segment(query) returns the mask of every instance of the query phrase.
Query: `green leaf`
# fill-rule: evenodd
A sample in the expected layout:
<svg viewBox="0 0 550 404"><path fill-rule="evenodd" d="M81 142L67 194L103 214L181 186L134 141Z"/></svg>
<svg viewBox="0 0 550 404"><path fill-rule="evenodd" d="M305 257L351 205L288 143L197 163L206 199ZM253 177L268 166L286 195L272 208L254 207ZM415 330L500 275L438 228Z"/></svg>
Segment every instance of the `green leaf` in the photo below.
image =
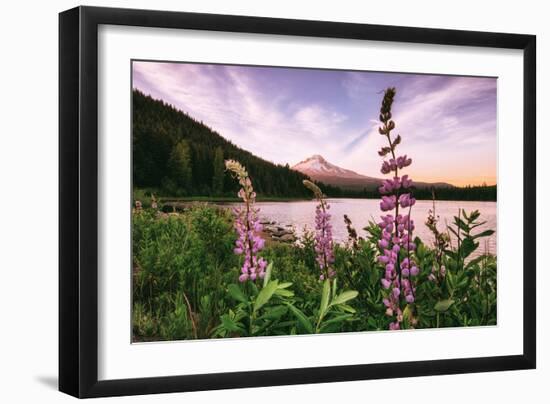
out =
<svg viewBox="0 0 550 404"><path fill-rule="evenodd" d="M458 258L458 254L451 250L444 250L445 254L449 256L452 260L456 260Z"/></svg>
<svg viewBox="0 0 550 404"><path fill-rule="evenodd" d="M222 315L221 318L222 324L223 326L226 330L231 332L242 331L242 330L238 325L238 324L233 321L228 315Z"/></svg>
<svg viewBox="0 0 550 404"><path fill-rule="evenodd" d="M261 290L256 298L253 311L256 312L264 305L270 300L278 286L278 280L273 280L275 281L271 281Z"/></svg>
<svg viewBox="0 0 550 404"><path fill-rule="evenodd" d="M333 299L330 305L332 306L335 305L339 305L344 303L357 297L358 293L357 291L344 291Z"/></svg>
<svg viewBox="0 0 550 404"><path fill-rule="evenodd" d="M496 232L493 230L486 230L473 236L472 238L475 239L477 238L490 236Z"/></svg>
<svg viewBox="0 0 550 404"><path fill-rule="evenodd" d="M461 254L462 258L466 258L467 257L474 251L478 248L479 244L473 241L473 238L469 237L464 239L461 245Z"/></svg>
<svg viewBox="0 0 550 404"><path fill-rule="evenodd" d="M426 248L423 244L419 243L421 244L417 244L417 247L416 254L418 257L418 258L422 260L425 256L427 252Z"/></svg>
<svg viewBox="0 0 550 404"><path fill-rule="evenodd" d="M351 314L343 314L338 316L337 316L329 320L324 321L321 327L321 330L326 327L332 324L341 323L348 319L353 318L353 315Z"/></svg>
<svg viewBox="0 0 550 404"><path fill-rule="evenodd" d="M294 292L290 290L282 289L278 289L273 293L276 295L284 297L292 297L294 296Z"/></svg>
<svg viewBox="0 0 550 404"><path fill-rule="evenodd" d="M469 227L468 226L462 219L455 217L455 223L460 229L466 233L469 231Z"/></svg>
<svg viewBox="0 0 550 404"><path fill-rule="evenodd" d="M477 257L472 259L472 260L468 262L467 267L473 267L478 264L482 262L487 257L484 255L482 255Z"/></svg>
<svg viewBox="0 0 550 404"><path fill-rule="evenodd" d="M243 303L247 303L247 299L246 297L239 286L235 284L231 284L229 285L228 286L228 291L229 293L234 299Z"/></svg>
<svg viewBox="0 0 550 404"><path fill-rule="evenodd" d="M319 316L322 318L327 309L329 304L330 290L330 280L328 279L324 281L321 301L320 310Z"/></svg>
<svg viewBox="0 0 550 404"><path fill-rule="evenodd" d="M338 304L338 309L342 310L349 313L356 313L356 309L353 308L353 307L346 304L340 304L339 306Z"/></svg>
<svg viewBox="0 0 550 404"><path fill-rule="evenodd" d="M258 295L259 290L255 282L249 282L248 284L252 290L252 294L250 295L254 296Z"/></svg>
<svg viewBox="0 0 550 404"><path fill-rule="evenodd" d="M456 289L460 289L468 285L469 281L469 279L466 275L464 278L460 280L456 286Z"/></svg>
<svg viewBox="0 0 550 404"><path fill-rule="evenodd" d="M451 298L453 293L456 288L456 275L454 275L452 271L447 271L446 273L445 280L449 293L449 295Z"/></svg>
<svg viewBox="0 0 550 404"><path fill-rule="evenodd" d="M409 328L410 327L412 314L409 303L408 303L403 311L403 320L405 328Z"/></svg>
<svg viewBox="0 0 550 404"><path fill-rule="evenodd" d="M292 282L283 282L278 284L278 289L285 289L291 286L292 284Z"/></svg>
<svg viewBox="0 0 550 404"><path fill-rule="evenodd" d="M472 222L479 218L481 213L477 210L471 212L469 217L469 221Z"/></svg>
<svg viewBox="0 0 550 404"><path fill-rule="evenodd" d="M265 273L265 275L263 281L263 287L264 287L269 283L272 271L273 262L270 262L267 267Z"/></svg>
<svg viewBox="0 0 550 404"><path fill-rule="evenodd" d="M455 231L453 227L449 226L447 226L448 230L452 233L457 237L459 236L457 232Z"/></svg>
<svg viewBox="0 0 550 404"><path fill-rule="evenodd" d="M488 222L485 221L481 222L477 222L474 224L470 225L470 230L474 229L474 228L478 227L487 223Z"/></svg>
<svg viewBox="0 0 550 404"><path fill-rule="evenodd" d="M308 333L312 334L313 332L313 326L309 320L304 314L304 313L294 306L290 304L288 304L288 306L297 319L299 323L306 331Z"/></svg>
<svg viewBox="0 0 550 404"><path fill-rule="evenodd" d="M444 300L438 301L435 306L434 309L439 312L444 312L448 310L454 302L454 300L450 299L446 299Z"/></svg>
<svg viewBox="0 0 550 404"><path fill-rule="evenodd" d="M249 316L248 312L244 310L240 309L232 316L232 317L235 322L241 322L239 321ZM230 313L232 312L230 309Z"/></svg>
<svg viewBox="0 0 550 404"><path fill-rule="evenodd" d="M278 319L288 312L288 308L285 306L281 305L279 306L271 307L268 309L266 311L259 319L267 319L274 320Z"/></svg>

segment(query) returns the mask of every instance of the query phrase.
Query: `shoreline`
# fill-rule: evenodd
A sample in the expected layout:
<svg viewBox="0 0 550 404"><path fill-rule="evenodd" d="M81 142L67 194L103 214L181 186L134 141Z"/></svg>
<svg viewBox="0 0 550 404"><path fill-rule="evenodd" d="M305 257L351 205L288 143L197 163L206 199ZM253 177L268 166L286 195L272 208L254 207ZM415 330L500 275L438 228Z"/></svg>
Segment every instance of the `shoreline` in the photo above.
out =
<svg viewBox="0 0 550 404"><path fill-rule="evenodd" d="M177 202L182 202L193 203L191 202L232 203L241 202L241 198L235 197L172 197L158 196L156 197L164 203ZM315 198L294 198L272 197L257 197L255 202L292 202L311 201ZM450 202L454 201L459 202L489 202L496 203L498 200L470 199L457 199L435 198L435 202ZM327 196L326 199L331 200L344 200L348 199L359 200L378 200L381 198L375 197L354 197L350 196L344 197L335 197ZM417 201L432 201L432 198L416 198Z"/></svg>
<svg viewBox="0 0 550 404"><path fill-rule="evenodd" d="M267 245L271 245L280 243L284 244L293 245L300 240L302 233L301 227L298 224L286 221L281 221L265 213L261 212L259 216L259 220L262 227L260 234L262 238L266 241ZM232 207L226 203L219 203L199 201L178 201L180 202L164 203L159 212L159 216L166 217L173 215L177 216L185 213L193 208L201 205L208 206L221 210L227 210ZM470 258L485 255L496 256L496 252L490 247L485 251L479 251ZM335 244L343 245L347 242L345 238L339 238L335 236L334 240ZM366 230L361 224L356 230ZM313 231L313 225L307 229ZM337 198L341 200L347 198Z"/></svg>

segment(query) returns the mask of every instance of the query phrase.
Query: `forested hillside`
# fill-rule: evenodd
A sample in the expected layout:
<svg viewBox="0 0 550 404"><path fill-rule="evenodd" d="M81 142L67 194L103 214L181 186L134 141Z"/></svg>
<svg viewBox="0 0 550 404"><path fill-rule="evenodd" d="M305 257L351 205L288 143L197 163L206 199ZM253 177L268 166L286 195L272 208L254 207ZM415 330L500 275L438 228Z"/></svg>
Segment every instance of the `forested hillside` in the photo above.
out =
<svg viewBox="0 0 550 404"><path fill-rule="evenodd" d="M224 138L207 126L169 105L145 95L137 90L133 91L133 177L134 187L158 189L165 195L176 196L236 196L237 185L224 171L224 159L236 159L245 165L254 181L255 188L259 195L275 197L309 197L308 191L301 182L308 177L286 166L276 165L260 158L238 147Z"/></svg>

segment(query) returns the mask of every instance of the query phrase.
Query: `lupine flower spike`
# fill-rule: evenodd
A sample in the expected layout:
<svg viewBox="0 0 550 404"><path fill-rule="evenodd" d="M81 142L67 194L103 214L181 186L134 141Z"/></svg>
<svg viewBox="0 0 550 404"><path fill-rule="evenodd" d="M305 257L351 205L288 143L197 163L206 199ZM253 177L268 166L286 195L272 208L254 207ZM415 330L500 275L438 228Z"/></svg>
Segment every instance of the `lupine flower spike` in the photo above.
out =
<svg viewBox="0 0 550 404"><path fill-rule="evenodd" d="M388 88L385 92L380 113L380 120L382 125L379 129L379 133L387 138L388 146L382 147L378 153L381 157L392 156L382 162L381 170L382 174L393 174L392 178L384 180L378 190L382 195L380 206L381 211L389 213L381 216L381 221L378 225L382 230L382 236L379 243L381 254L378 258L379 263L385 267L385 273L381 281L382 287L388 291L386 296L383 300L387 315L396 318L390 324L389 329L394 330L400 329L403 317L402 301L409 304L415 302L415 294L414 277L418 276L419 270L412 256L416 248L412 235L414 228L414 223L410 216L411 207L415 204L416 200L411 194L412 181L407 175L399 176L399 170L411 165L412 159L406 155L396 156L397 145L401 143L401 135L392 137L391 131L395 128L395 123L392 119L391 109L396 92L394 88ZM407 214L399 213L400 208L408 210Z"/></svg>
<svg viewBox="0 0 550 404"><path fill-rule="evenodd" d="M313 192L319 203L316 207L315 224L315 236L314 243L316 255L316 260L321 271L320 280L333 278L336 274L333 268L334 258L334 248L332 234L332 226L330 222L331 215L328 212L330 205L325 201L324 196L320 188L311 181L303 180L304 185Z"/></svg>
<svg viewBox="0 0 550 404"><path fill-rule="evenodd" d="M243 205L234 208L233 213L235 217L234 226L238 236L235 248L234 253L238 255L244 255L244 260L239 281L244 283L248 280L254 281L265 276L265 271L267 264L264 258L258 256L257 253L264 248L265 241L260 235L262 228L258 215L259 209L254 207L256 195L253 189L251 180L244 166L234 160L227 160L225 163L226 169L231 172L238 181L241 187L237 195L244 201Z"/></svg>

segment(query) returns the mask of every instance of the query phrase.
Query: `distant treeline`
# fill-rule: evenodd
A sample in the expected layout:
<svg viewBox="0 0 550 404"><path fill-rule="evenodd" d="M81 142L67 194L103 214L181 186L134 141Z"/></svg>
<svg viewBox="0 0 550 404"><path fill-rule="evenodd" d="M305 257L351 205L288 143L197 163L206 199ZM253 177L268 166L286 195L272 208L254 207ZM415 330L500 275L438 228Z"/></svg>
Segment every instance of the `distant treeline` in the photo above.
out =
<svg viewBox="0 0 550 404"><path fill-rule="evenodd" d="M431 200L433 196L437 200L460 200L483 201L497 201L497 185L488 186L482 185L480 186L452 187L430 188L417 188L413 189L413 194L416 199L421 200ZM326 195L330 197L365 198L372 198L377 199L381 196L377 189L363 189L362 191L344 190L340 188L332 186L324 185L323 190Z"/></svg>
<svg viewBox="0 0 550 404"><path fill-rule="evenodd" d="M308 198L312 195L303 185L303 180L310 177L290 169L289 165L274 164L238 147L207 126L168 104L145 95L137 90L133 90L133 188L154 190L163 196L178 197L202 196L207 197L235 197L239 185L225 172L224 159L236 159L246 166L254 183L254 188L260 197L273 198ZM435 189L435 197L439 200L496 200L496 186L478 186L461 188L455 187ZM328 197L376 198L380 196L376 189L350 190L318 183ZM417 189L413 192L417 199L432 199L431 189Z"/></svg>

